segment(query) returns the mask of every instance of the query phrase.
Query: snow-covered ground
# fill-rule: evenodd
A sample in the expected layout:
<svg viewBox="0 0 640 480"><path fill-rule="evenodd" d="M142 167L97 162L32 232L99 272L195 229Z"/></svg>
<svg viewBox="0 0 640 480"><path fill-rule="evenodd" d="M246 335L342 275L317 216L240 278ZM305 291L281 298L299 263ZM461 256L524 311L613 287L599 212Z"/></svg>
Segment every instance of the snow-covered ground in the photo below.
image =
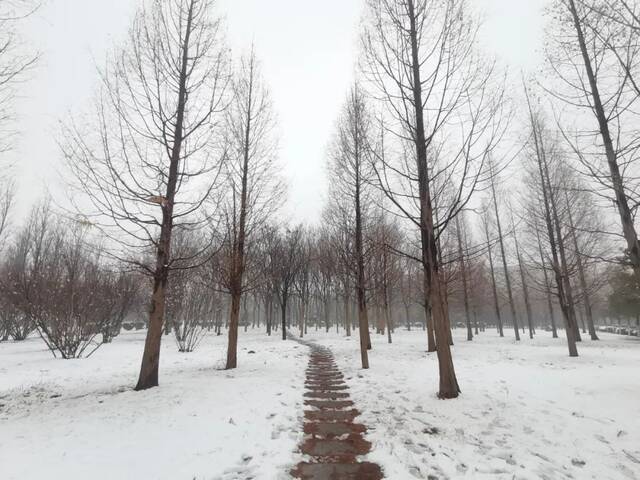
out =
<svg viewBox="0 0 640 480"><path fill-rule="evenodd" d="M160 388L133 393L145 332L125 333L87 360L54 360L37 337L22 343L0 343L0 479L135 480L271 480L288 478L288 470L301 458L296 451L301 438L304 373L309 355L306 347L252 331L240 335L239 369L229 372L222 370L227 337L208 337L195 353L179 354L172 337L164 337ZM488 331L466 343L462 329L455 332L454 359L463 394L459 399L444 401L436 399L437 375L435 355L426 353L424 332L398 330L389 346L385 337L373 335L374 348L370 354L371 370L358 369L357 338L311 331L307 338L332 348L362 415L357 420L369 426L368 438L374 445L368 459L382 465L389 480L437 479L640 479L640 339L604 334L602 342L583 341L579 358L569 359L564 339L552 340L546 331L519 344Z"/></svg>
<svg viewBox="0 0 640 480"><path fill-rule="evenodd" d="M240 333L239 368L233 371L221 371L226 353L226 337L208 337L193 354L178 353L173 337L165 337L161 358L160 387L144 392L130 390L135 383L144 341L144 332L122 334L110 345L105 345L87 360L55 360L45 349L43 342L37 337L22 343L0 343L0 479L134 480L206 480L269 479L288 478L287 472L294 462L293 454L300 439L304 374L308 356L307 347L256 332Z"/></svg>
<svg viewBox="0 0 640 480"><path fill-rule="evenodd" d="M421 331L409 332L398 330L390 346L384 336L374 335L369 371L358 369L357 338L339 338L334 334L310 332L309 338L332 348L351 388L352 396L363 415L357 419L369 427L368 439L373 442L373 450L367 459L382 464L389 479L459 478L464 479L640 479L640 339L604 334L599 342L584 341L579 346L580 358L569 358L565 339L551 339L549 333L541 332L532 342L527 338L518 344L510 338L500 338L493 332L482 333L472 342L466 342L466 331L458 330L454 335L454 361L463 394L458 399L443 401L436 398L437 374L435 354L426 354L425 334Z"/></svg>

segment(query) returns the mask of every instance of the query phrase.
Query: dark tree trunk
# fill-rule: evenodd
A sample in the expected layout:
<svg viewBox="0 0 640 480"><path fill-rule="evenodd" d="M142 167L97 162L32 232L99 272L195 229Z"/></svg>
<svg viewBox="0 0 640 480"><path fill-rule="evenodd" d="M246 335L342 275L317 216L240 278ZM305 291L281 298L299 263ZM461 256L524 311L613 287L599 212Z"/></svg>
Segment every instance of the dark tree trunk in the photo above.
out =
<svg viewBox="0 0 640 480"><path fill-rule="evenodd" d="M438 264L437 248L433 220L433 212L430 195L429 176L427 164L427 146L425 132L422 93L422 85L418 47L418 36L416 26L416 16L413 0L407 0L410 23L412 82L413 86L413 97L415 112L415 141L419 188L422 259L426 284L429 288L424 302L432 307L435 336L439 367L439 388L438 397L443 398L455 398L459 395L460 390L456 376L449 342L448 321L448 313L444 306L441 275Z"/></svg>
<svg viewBox="0 0 640 480"><path fill-rule="evenodd" d="M283 296L282 302L281 305L281 322L282 336L282 340L286 340L287 338L286 311L287 313L287 301L286 296Z"/></svg>

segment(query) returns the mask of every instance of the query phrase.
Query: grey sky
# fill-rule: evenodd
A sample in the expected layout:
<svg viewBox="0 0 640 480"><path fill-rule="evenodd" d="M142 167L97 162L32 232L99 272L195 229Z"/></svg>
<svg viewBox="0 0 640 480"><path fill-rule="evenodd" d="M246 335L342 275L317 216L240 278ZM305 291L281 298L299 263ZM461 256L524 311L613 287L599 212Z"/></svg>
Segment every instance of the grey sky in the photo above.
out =
<svg viewBox="0 0 640 480"><path fill-rule="evenodd" d="M219 0L219 12L226 16L229 41L238 54L254 40L273 94L281 135L281 158L291 187L287 211L298 221L316 221L323 203L325 192L324 164L326 147L346 92L353 79L357 48L358 28L364 0L326 0L319 2L304 0ZM58 120L86 108L97 85L95 65L103 63L106 51L124 37L138 0L48 0L43 8L26 25L27 40L42 52L42 60L17 102L21 135L17 149L11 155L17 166L20 187L18 215L24 214L47 186L55 195L60 193L57 171L61 163L55 139ZM535 68L539 63L543 21L541 9L546 0L471 0L486 15L482 38L488 51L495 54L513 69Z"/></svg>

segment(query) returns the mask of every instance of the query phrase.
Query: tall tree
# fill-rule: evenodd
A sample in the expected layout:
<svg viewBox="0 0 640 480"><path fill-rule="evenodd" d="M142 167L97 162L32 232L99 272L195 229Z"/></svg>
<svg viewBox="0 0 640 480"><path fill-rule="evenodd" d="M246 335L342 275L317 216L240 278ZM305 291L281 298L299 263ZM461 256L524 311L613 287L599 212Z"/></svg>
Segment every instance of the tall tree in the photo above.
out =
<svg viewBox="0 0 640 480"><path fill-rule="evenodd" d="M633 175L624 175L631 163L636 161L635 155L637 138L636 129L632 126L637 120L637 106L640 99L640 89L635 81L640 53L637 11L630 2L623 0L604 2L597 0L555 0L550 9L555 24L548 54L549 63L557 77L561 79L566 88L554 88L554 95L568 105L588 112L597 125L595 132L590 125L580 129L572 139L567 132L564 137L570 144L588 175L594 179L597 189L607 191L617 210L627 248L625 260L640 279L640 244L633 219L637 199L633 198L638 186ZM606 159L606 166L601 166L601 158Z"/></svg>
<svg viewBox="0 0 640 480"><path fill-rule="evenodd" d="M241 58L239 67L232 81L233 99L227 113L226 130L226 150L225 179L229 188L223 213L223 223L226 227L227 265L225 282L231 297L226 368L232 369L237 367L238 329L241 303L243 294L251 283L245 277L247 251L255 234L278 205L283 189L277 179L276 150L277 143L274 138L275 119L269 92L261 75L259 63L252 46L251 52Z"/></svg>
<svg viewBox="0 0 640 480"><path fill-rule="evenodd" d="M369 325L366 294L367 282L365 275L365 254L364 233L369 210L367 206L371 200L367 190L372 180L371 163L371 119L364 95L358 84L352 87L337 127L337 131L331 151L330 171L332 176L331 189L333 198L344 198L342 206L353 227L352 238L354 261L349 263L355 264L355 287L358 311L361 363L363 369L369 369L368 350L370 341L368 337Z"/></svg>
<svg viewBox="0 0 640 480"><path fill-rule="evenodd" d="M514 300L510 274L508 266L502 226L496 188L497 174L494 170L493 163L490 163L490 186L494 213L501 256L503 269L509 304L511 310L512 320L516 341L520 341L520 338L517 313Z"/></svg>
<svg viewBox="0 0 640 480"><path fill-rule="evenodd" d="M534 164L531 183L537 190L531 197L542 202L542 208L538 205L533 206L531 210L531 218L536 218L536 213L542 212L542 218L534 222L533 227L538 233L540 224L546 225L546 239L549 249L551 258L548 262L553 270L555 283L556 291L563 317L569 352L570 356L578 356L575 317L571 292L571 286L568 279L564 243L564 238L561 231L562 227L558 224L559 220L557 205L558 195L560 191L558 183L551 182L550 167L549 163L558 158L558 153L545 128L542 119L542 114L534 109L529 92L525 85L525 92L527 100L533 151Z"/></svg>
<svg viewBox="0 0 640 480"><path fill-rule="evenodd" d="M481 177L484 161L498 139L503 105L501 94L494 91L493 64L482 59L476 49L477 28L466 0L368 0L367 20L362 39L365 53L362 68L372 85L373 94L382 100L388 115L392 120L386 128L393 133L408 155L398 159L376 158L377 181L389 200L420 232L425 314L431 313L435 330L440 382L439 398L456 398L460 391L455 373L449 342L450 332L442 275L438 259L438 236L468 202ZM441 193L439 223L434 222L434 198ZM433 183L439 177L447 192L438 192Z"/></svg>
<svg viewBox="0 0 640 480"><path fill-rule="evenodd" d="M152 287L148 327L137 390L157 386L167 287L171 270L186 267L195 259L190 252L187 257L172 254L172 238L174 230L194 231L209 225L212 214L207 207L218 180L222 157L214 148L222 112L226 107L228 76L228 50L222 41L221 24L214 16L212 0L153 0L147 8L141 8L135 18L125 46L114 53L102 76L102 90L97 99L95 125L66 124L63 151L75 180L79 196L71 199L85 219L115 241L112 255L135 264L152 278ZM140 257L151 250L156 259L149 263Z"/></svg>

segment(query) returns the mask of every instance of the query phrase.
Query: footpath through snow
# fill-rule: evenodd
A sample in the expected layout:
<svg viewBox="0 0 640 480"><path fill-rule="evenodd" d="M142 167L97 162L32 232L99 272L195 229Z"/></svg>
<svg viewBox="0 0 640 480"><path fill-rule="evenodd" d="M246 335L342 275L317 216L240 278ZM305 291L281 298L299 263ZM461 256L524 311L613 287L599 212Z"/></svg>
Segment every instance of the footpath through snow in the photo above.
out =
<svg viewBox="0 0 640 480"><path fill-rule="evenodd" d="M454 360L463 395L456 400L437 400L437 366L435 354L426 354L425 332L397 330L390 346L385 335L372 335L373 349L369 354L371 370L358 369L357 336L350 338L310 331L307 338L331 348L351 388L351 396L362 412L359 420L370 427L367 436L373 447L368 459L381 465L387 478L395 480L430 479L555 480L570 479L640 480L640 339L604 334L599 342L584 341L579 345L580 357L569 359L565 339L552 339L550 333L540 332L533 341L524 338L519 344L509 337L501 338L492 331L483 332L471 342L466 342L466 330L454 331Z"/></svg>
<svg viewBox="0 0 640 480"><path fill-rule="evenodd" d="M379 480L383 478L382 471L378 465L364 461L358 461L357 457L365 455L370 451L371 445L363 436L367 427L353 421L360 413L351 400L343 375L337 367L330 350L313 344L304 343L311 349L311 353L305 386L305 404L307 408L305 415L304 432L306 437L300 448L302 453L308 457L306 461L300 462L292 473L294 477L304 480Z"/></svg>
<svg viewBox="0 0 640 480"><path fill-rule="evenodd" d="M304 442L303 411L321 398L304 397L305 368L309 357L309 347L258 332L240 333L238 370L222 371L227 337L208 337L194 354L179 354L171 337L165 337L161 360L161 387L133 393L145 332L125 333L87 360L54 360L37 337L24 343L0 343L0 479L39 480L43 478L73 480L288 480L295 465L306 460L297 447ZM489 331L466 343L462 329L454 333L454 359L463 395L457 400L438 401L436 355L426 353L425 332L397 330L390 346L384 336L372 335L371 370L360 370L357 338L311 331L306 338L331 349L358 412L357 422L367 426L366 440L373 444L365 460L383 467L385 478L393 480L434 479L556 480L571 479L640 480L640 339L604 334L601 342L582 341L579 358L568 358L564 339L553 339L543 331L532 342L524 337L520 344Z"/></svg>

